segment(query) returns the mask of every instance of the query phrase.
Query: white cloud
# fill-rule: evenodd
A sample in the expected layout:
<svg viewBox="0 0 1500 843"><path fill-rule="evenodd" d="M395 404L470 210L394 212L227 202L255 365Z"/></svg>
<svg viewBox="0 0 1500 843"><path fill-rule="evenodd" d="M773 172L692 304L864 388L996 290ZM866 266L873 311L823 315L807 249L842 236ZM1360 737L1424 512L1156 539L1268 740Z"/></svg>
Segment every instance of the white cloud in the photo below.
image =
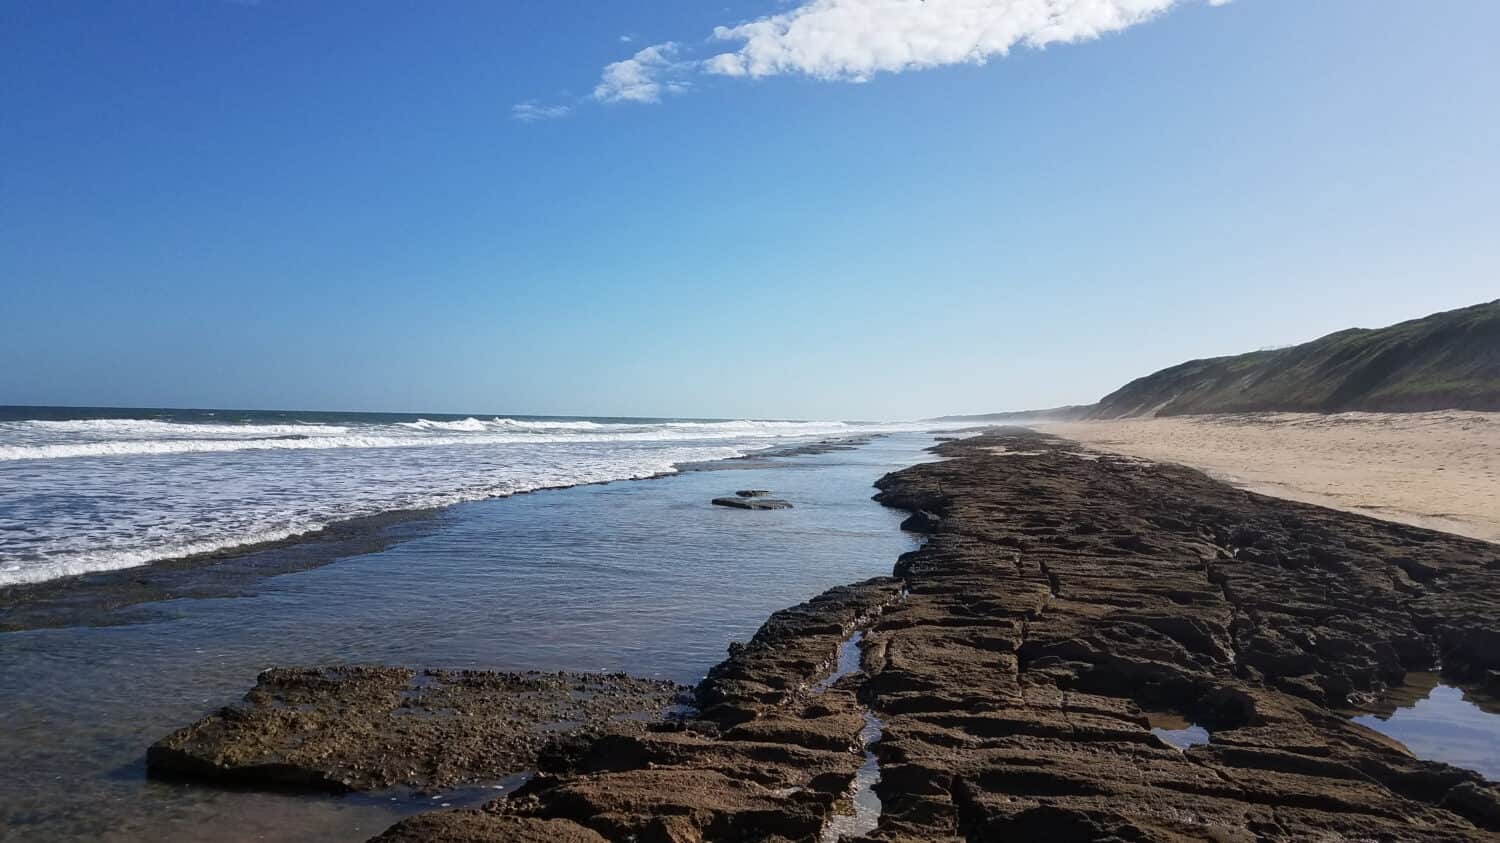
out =
<svg viewBox="0 0 1500 843"><path fill-rule="evenodd" d="M1137 25L1180 5L1199 1L1220 7L1230 0L806 0L793 9L735 25L715 27L712 41L739 45L701 60L678 59L679 46L671 42L646 48L630 59L607 66L593 97L602 101L657 102L663 90L680 90L695 73L756 78L793 73L826 80L864 81L881 72L898 72L957 64L979 64L1008 54L1016 46L1036 48L1090 40Z"/></svg>
<svg viewBox="0 0 1500 843"><path fill-rule="evenodd" d="M512 117L517 120L528 123L561 118L568 115L572 109L567 105L544 105L535 100L529 100L512 105Z"/></svg>
<svg viewBox="0 0 1500 843"><path fill-rule="evenodd" d="M604 102L658 102L663 91L676 93L686 89L688 83L682 78L693 70L694 62L677 61L678 45L672 41L641 48L632 58L613 63L605 67L600 81L593 92L593 99Z"/></svg>
<svg viewBox="0 0 1500 843"><path fill-rule="evenodd" d="M863 81L880 72L895 72L964 63L982 63L993 57L1005 56L1017 44L1035 48L1088 40L1144 22L1178 4L1180 0L811 0L798 8L731 27L716 27L714 39L740 43L739 49L714 56L703 65L707 72L733 76L761 77L793 73L825 79Z"/></svg>

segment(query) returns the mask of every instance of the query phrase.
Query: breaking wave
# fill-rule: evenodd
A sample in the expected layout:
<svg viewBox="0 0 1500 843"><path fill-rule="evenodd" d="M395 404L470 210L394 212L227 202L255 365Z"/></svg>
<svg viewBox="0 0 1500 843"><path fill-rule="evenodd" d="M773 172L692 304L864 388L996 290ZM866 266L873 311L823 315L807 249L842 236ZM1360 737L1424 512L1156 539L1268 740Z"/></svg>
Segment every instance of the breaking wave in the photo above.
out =
<svg viewBox="0 0 1500 843"><path fill-rule="evenodd" d="M128 567L296 537L351 518L436 507L539 489L662 475L684 463L728 459L774 446L916 427L820 421L683 421L669 420L363 417L357 414L312 414L316 419L264 413L238 424L196 413L163 411L161 418L0 419L0 586Z"/></svg>
<svg viewBox="0 0 1500 843"><path fill-rule="evenodd" d="M211 424L132 419L0 422L0 461L229 452L245 450L379 449L463 445L692 441L826 436L850 433L852 426L842 422L784 422L766 421L619 423L584 421L536 421L496 418L486 421L471 417L454 421L427 420L351 426L307 424Z"/></svg>

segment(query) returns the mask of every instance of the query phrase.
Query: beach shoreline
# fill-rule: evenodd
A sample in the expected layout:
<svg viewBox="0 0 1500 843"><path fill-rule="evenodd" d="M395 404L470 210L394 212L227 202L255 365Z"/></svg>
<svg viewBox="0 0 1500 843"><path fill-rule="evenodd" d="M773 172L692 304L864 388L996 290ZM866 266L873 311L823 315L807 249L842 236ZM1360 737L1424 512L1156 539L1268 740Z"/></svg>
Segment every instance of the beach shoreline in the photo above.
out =
<svg viewBox="0 0 1500 843"><path fill-rule="evenodd" d="M716 471L766 467L778 459L830 452L864 445L880 434L859 434L804 443L775 445L737 457L676 464L674 470L636 478L562 484L444 506L390 511L337 521L311 531L262 542L253 542L201 553L155 560L136 566L75 574L39 581L0 585L0 633L71 626L101 626L135 622L146 617L132 612L132 607L182 598L214 598L241 595L265 578L312 569L344 558L373 553L436 528L436 520L455 507L529 494L616 483L657 480L686 472Z"/></svg>
<svg viewBox="0 0 1500 843"><path fill-rule="evenodd" d="M262 671L283 663L377 665L483 672L616 672L691 685L720 660L728 640L747 637L772 612L837 584L888 572L890 560L914 545L895 513L869 500L873 482L887 472L928 458L929 434L900 434L872 439L865 446L798 444L799 455L763 456L691 466L650 483L596 484L469 503L391 527L411 534L381 550L258 581L227 599L176 599L125 609L131 622L102 627L62 626L4 634L0 704L10 715L2 749L14 762L0 780L7 810L0 814L0 839L201 840L363 840L423 804L466 804L468 789L444 788L438 803L404 793L304 796L145 778L147 749L158 737L242 697ZM711 498L751 488L772 490L795 505L791 510L748 514L710 505Z"/></svg>
<svg viewBox="0 0 1500 843"><path fill-rule="evenodd" d="M1412 672L1440 670L1453 681L1493 683L1500 678L1500 657L1488 643L1500 629L1499 572L1491 544L1237 490L1192 469L1085 451L1075 443L1028 431L1004 430L935 447L943 459L892 472L876 484L880 503L910 513L902 528L926 535L926 545L899 558L892 575L841 587L774 615L697 686L693 717L607 730L544 750L545 768L517 791L480 809L438 811L403 820L376 839L384 841L615 839L666 834L685 840L775 836L813 840L870 794L876 807L863 826L891 838L945 840L1043 836L1231 839L1238 833L1288 840L1333 835L1394 839L1484 840L1500 829L1500 787L1476 773L1420 758L1340 714L1352 703L1380 699ZM1178 745L1152 729L1164 711L1202 736Z"/></svg>
<svg viewBox="0 0 1500 843"><path fill-rule="evenodd" d="M1246 490L1493 542L1500 543L1500 412L1443 411L1423 413L1345 413L1329 415L1298 413L1259 413L1028 423L1029 427L1077 441L1093 449L1193 467Z"/></svg>

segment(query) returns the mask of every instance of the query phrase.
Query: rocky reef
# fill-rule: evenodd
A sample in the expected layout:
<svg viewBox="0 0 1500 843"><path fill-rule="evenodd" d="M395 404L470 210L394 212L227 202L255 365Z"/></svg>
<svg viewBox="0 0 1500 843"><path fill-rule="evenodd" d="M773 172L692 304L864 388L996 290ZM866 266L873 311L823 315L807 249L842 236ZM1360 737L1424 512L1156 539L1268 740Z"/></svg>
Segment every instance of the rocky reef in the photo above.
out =
<svg viewBox="0 0 1500 843"><path fill-rule="evenodd" d="M1188 469L1087 453L1062 440L1018 432L945 444L940 452L955 458L901 471L881 481L880 501L918 513L931 541L896 567L911 595L867 634L867 676L860 694L883 720L880 839L1028 839L1045 836L1083 840L1492 840L1500 826L1500 792L1476 773L1414 759L1399 745L1350 721L1336 710L1354 697L1377 694L1409 672L1443 668L1458 679L1482 679L1499 666L1492 636L1500 629L1500 547L1243 492ZM1144 712L1172 711L1209 730L1210 742L1180 752L1151 735Z"/></svg>
<svg viewBox="0 0 1500 843"><path fill-rule="evenodd" d="M428 813L399 822L378 838L384 841L808 841L829 839L830 820L847 812L866 750L878 761L879 818L863 839L886 841L1038 839L1119 841L1500 840L1500 789L1477 773L1415 758L1397 743L1350 721L1342 707L1381 694L1413 671L1441 670L1454 681L1495 682L1500 657L1500 547L1247 493L1188 469L1089 453L1068 442L1023 431L1005 431L939 445L942 459L882 478L877 500L912 513L903 526L928 538L923 547L900 558L893 576L842 587L772 616L749 643L737 643L694 691L692 715L646 722L605 718L596 728L550 735L537 747L461 775L536 770L523 788L484 807ZM1169 713L1207 731L1208 742L1178 748L1150 730L1155 713ZM167 740L184 747L226 725L211 718ZM399 781L398 768L360 762L358 772L380 782ZM486 759L477 737L464 758ZM400 697L410 678L378 692ZM326 777L349 776L344 762Z"/></svg>
<svg viewBox="0 0 1500 843"><path fill-rule="evenodd" d="M686 689L674 684L619 675L413 670L395 667L345 666L318 668L280 668L264 671L241 705L225 707L155 743L146 754L150 775L274 789L339 792L369 791L400 787L426 792L464 784L493 781L536 766L538 753L551 741L660 719Z"/></svg>
<svg viewBox="0 0 1500 843"><path fill-rule="evenodd" d="M817 682L834 668L841 643L899 600L902 583L889 577L833 589L804 604L774 613L749 642L732 644L729 658L715 667L696 689L697 717L657 723L646 729L553 743L538 772L519 792L482 808L422 815L397 824L377 839L384 841L472 840L541 841L564 840L814 840L844 801L863 757L856 751L865 711L856 696L856 675L826 686Z"/></svg>

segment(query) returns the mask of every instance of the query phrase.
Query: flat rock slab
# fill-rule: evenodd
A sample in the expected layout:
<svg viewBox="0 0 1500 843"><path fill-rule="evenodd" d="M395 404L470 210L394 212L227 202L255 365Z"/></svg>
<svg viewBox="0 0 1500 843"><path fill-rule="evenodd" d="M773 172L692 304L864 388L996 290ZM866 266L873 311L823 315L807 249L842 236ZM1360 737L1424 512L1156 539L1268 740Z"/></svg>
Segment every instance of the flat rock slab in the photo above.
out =
<svg viewBox="0 0 1500 843"><path fill-rule="evenodd" d="M712 670L695 691L699 717L652 725L630 734L616 733L555 742L543 756L537 775L518 791L478 809L435 812L403 820L376 839L382 843L450 843L632 840L687 843L709 841L815 841L843 802L864 758L856 751L865 720L852 687L839 683L816 689L837 663L840 647L855 628L867 624L900 599L901 583L889 577L831 589L807 602L773 614L749 642L730 644L730 657Z"/></svg>
<svg viewBox="0 0 1500 843"><path fill-rule="evenodd" d="M1227 843L1371 840L1414 843L1500 840L1500 786L1475 772L1415 758L1396 742L1352 722L1342 709L1418 671L1442 669L1455 680L1479 681L1500 668L1500 554L1493 545L1246 493L1188 469L1084 453L1070 443L1014 430L941 445L935 460L879 480L879 502L917 514L927 542L899 559L893 576L838 589L773 615L748 643L737 644L698 686L696 718L620 736L587 737L556 753L523 788L476 811L445 812L402 821L380 838L383 843L469 843L480 840L817 841L843 811L862 762L860 728L873 716L882 732L873 745L880 813L870 841L1213 841ZM1209 741L1180 749L1153 732L1150 712L1199 726ZM853 631L860 631L858 670L833 676Z"/></svg>
<svg viewBox="0 0 1500 843"><path fill-rule="evenodd" d="M742 498L768 497L772 493L768 490L748 489L746 490L739 490L735 492L735 496Z"/></svg>
<svg viewBox="0 0 1500 843"><path fill-rule="evenodd" d="M713 499L710 503L720 506L750 510L779 510L792 508L792 504L784 500L766 497L722 497Z"/></svg>
<svg viewBox="0 0 1500 843"><path fill-rule="evenodd" d="M321 668L277 668L264 672L241 705L224 708L156 742L146 754L149 775L280 789L344 792L407 787L423 792L496 779L535 767L538 752L551 740L660 718L685 689L670 682L640 679L623 675L414 670L393 667L345 666Z"/></svg>

